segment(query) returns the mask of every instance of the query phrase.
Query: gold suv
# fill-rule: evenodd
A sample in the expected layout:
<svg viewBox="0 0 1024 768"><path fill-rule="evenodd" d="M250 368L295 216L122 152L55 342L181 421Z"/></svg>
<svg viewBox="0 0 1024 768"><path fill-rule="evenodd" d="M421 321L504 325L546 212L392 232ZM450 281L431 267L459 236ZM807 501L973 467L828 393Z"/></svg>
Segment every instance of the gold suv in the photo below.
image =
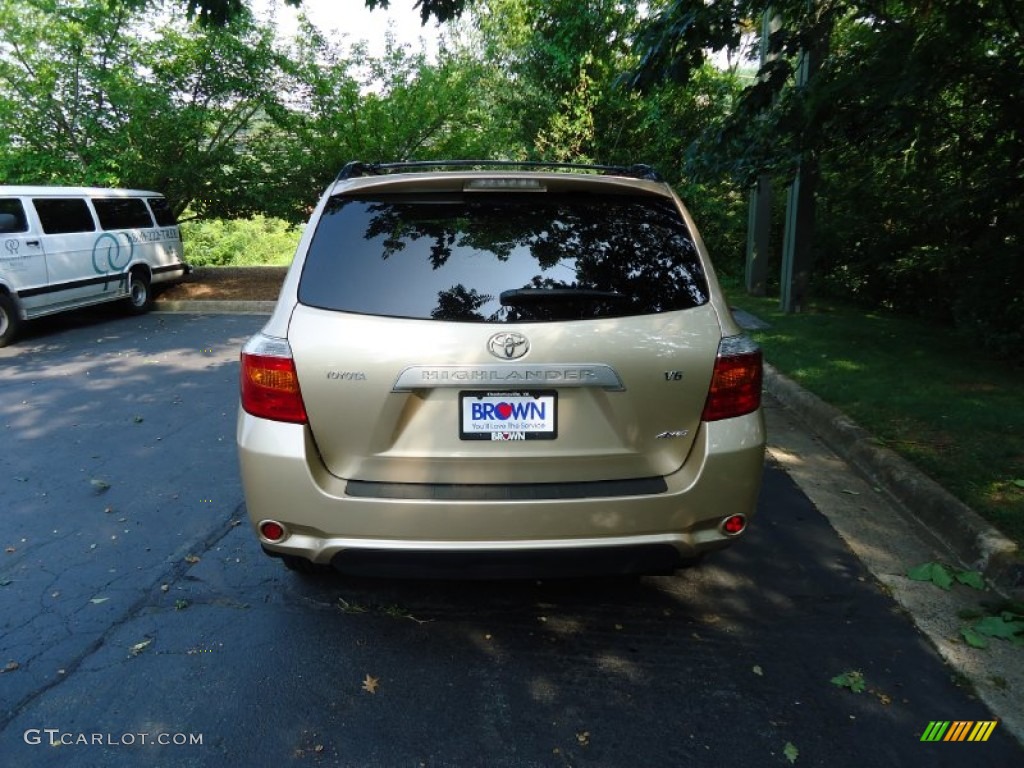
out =
<svg viewBox="0 0 1024 768"><path fill-rule="evenodd" d="M451 576L530 576L608 572L668 572L742 536L756 507L764 456L760 350L734 323L695 225L677 195L649 168L459 161L347 165L320 199L301 240L272 317L242 349L238 450L248 513L263 549L293 569Z"/></svg>

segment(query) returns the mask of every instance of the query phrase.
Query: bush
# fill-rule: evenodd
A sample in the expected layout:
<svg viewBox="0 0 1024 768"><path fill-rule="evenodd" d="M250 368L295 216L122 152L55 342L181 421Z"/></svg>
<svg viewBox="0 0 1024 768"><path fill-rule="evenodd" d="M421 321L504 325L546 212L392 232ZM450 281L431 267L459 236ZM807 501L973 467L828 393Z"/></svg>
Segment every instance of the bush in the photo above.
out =
<svg viewBox="0 0 1024 768"><path fill-rule="evenodd" d="M184 221L181 225L186 261L194 266L224 266L287 265L291 262L302 230L282 220L258 215L250 219L226 220L217 219Z"/></svg>

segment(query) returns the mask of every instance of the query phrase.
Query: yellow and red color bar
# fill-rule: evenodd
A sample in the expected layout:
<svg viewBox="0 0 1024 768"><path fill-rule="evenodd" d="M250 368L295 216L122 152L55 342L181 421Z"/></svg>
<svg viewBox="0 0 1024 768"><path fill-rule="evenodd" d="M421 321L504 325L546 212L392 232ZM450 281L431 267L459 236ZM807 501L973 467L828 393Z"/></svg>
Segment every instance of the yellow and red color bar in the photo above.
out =
<svg viewBox="0 0 1024 768"><path fill-rule="evenodd" d="M938 741L972 741L976 742L987 741L999 721L931 721L921 737L921 741L933 742Z"/></svg>

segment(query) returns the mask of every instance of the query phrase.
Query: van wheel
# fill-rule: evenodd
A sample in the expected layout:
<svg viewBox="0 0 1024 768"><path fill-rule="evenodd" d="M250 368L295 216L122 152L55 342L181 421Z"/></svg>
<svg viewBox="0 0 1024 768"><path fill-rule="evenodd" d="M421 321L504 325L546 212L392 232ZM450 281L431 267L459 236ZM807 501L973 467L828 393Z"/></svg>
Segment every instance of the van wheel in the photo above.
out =
<svg viewBox="0 0 1024 768"><path fill-rule="evenodd" d="M13 299L8 294L0 292L0 348L5 347L14 340L20 328L22 322Z"/></svg>
<svg viewBox="0 0 1024 768"><path fill-rule="evenodd" d="M129 275L129 297L125 300L129 310L132 314L144 314L152 308L153 302L153 295L148 274L142 270L133 270Z"/></svg>

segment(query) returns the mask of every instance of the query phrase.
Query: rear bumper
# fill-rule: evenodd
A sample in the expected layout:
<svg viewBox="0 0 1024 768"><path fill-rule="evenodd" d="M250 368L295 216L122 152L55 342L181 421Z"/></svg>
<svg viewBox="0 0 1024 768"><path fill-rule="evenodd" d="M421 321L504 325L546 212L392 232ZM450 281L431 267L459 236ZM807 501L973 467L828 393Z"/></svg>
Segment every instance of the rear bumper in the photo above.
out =
<svg viewBox="0 0 1024 768"><path fill-rule="evenodd" d="M193 272L193 266L184 262L179 262L173 264L154 267L151 269L152 277L153 284L173 284L183 279Z"/></svg>
<svg viewBox="0 0 1024 768"><path fill-rule="evenodd" d="M331 559L331 566L341 572L352 575L378 577L453 579L491 579L575 577L641 573L651 575L666 575L696 562L697 558L684 558L675 546L667 543L635 544L631 545L570 548L511 550L429 551L417 550L368 549L361 546L342 549ZM265 554L275 557L287 556L264 545Z"/></svg>
<svg viewBox="0 0 1024 768"><path fill-rule="evenodd" d="M417 492L402 496L349 495L346 482L329 474L319 459L307 427L268 421L240 412L237 432L240 466L250 522L267 553L298 557L352 571L391 561L395 567L420 573L433 571L432 564L456 563L456 572L464 576L467 563L507 562L534 563L536 576L547 570L542 561L583 566L582 571L671 570L670 562L684 563L708 551L725 547L741 537L724 533L720 523L732 514L754 515L763 467L765 435L762 413L702 425L685 467L663 479L656 493L649 486L632 494L628 491L558 494L509 493L507 498L484 497L428 498ZM274 543L260 536L258 526L269 519L283 525L288 536ZM626 562L626 567L600 566L603 560Z"/></svg>

